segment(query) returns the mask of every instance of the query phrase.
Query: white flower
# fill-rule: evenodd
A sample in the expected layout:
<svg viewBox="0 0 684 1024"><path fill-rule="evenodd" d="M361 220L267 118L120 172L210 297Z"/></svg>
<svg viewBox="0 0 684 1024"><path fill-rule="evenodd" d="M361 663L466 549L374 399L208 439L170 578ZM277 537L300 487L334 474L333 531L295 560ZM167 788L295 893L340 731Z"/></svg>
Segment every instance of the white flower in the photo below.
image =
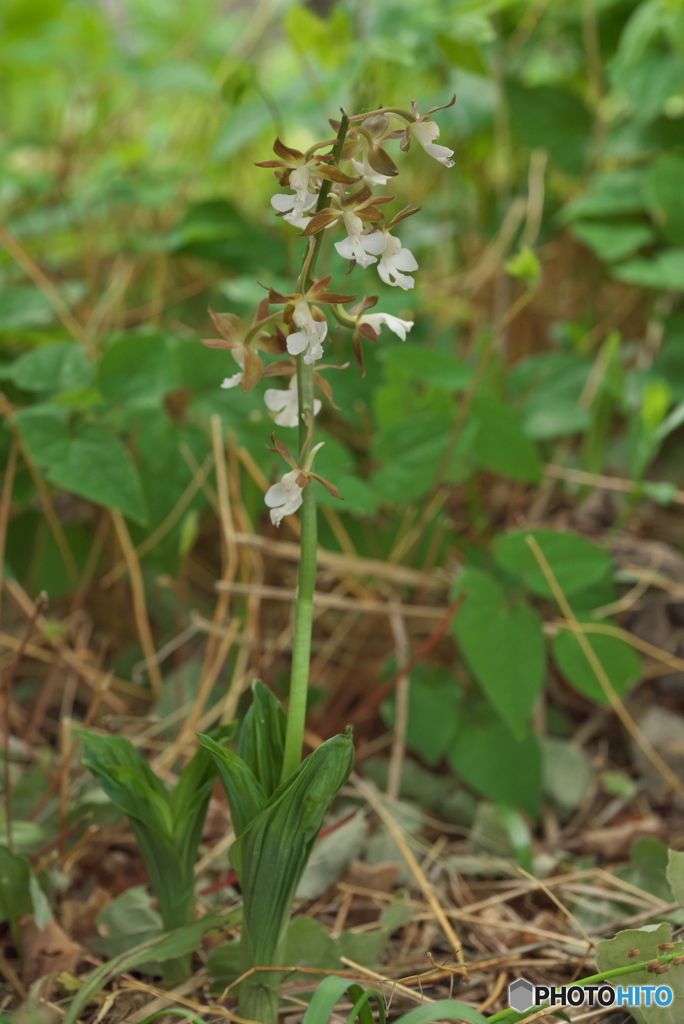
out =
<svg viewBox="0 0 684 1024"><path fill-rule="evenodd" d="M297 385L297 377L293 374L288 389L267 389L264 394L265 403L268 409L274 412L279 411L274 421L277 425L285 427L297 427L299 420ZM319 399L314 399L314 415L318 414L322 404Z"/></svg>
<svg viewBox="0 0 684 1024"><path fill-rule="evenodd" d="M350 210L343 214L344 223L349 236L342 241L335 243L335 247L340 256L346 259L355 260L363 269L377 262L376 256L371 254L377 249L378 239L375 233L365 236L361 235L364 225L361 219Z"/></svg>
<svg viewBox="0 0 684 1024"><path fill-rule="evenodd" d="M304 363L310 364L321 358L323 354L322 343L327 333L328 325L327 321L315 321L307 302L300 299L294 306L293 318L295 325L301 329L287 337L287 350L292 355L304 354Z"/></svg>
<svg viewBox="0 0 684 1024"><path fill-rule="evenodd" d="M270 517L273 524L278 528L284 516L289 515L297 511L302 503L302 493L303 489L297 482L302 472L296 468L283 476L280 482L272 485L266 493L264 500L270 511Z"/></svg>
<svg viewBox="0 0 684 1024"><path fill-rule="evenodd" d="M382 186L386 185L389 180L389 176L382 175L371 167L368 161L367 153L365 153L362 162L352 159L352 163L357 171L369 185L377 185Z"/></svg>
<svg viewBox="0 0 684 1024"><path fill-rule="evenodd" d="M413 321L407 321L387 313L378 312L362 315L359 322L369 324L378 334L384 324L403 341L406 340L407 333L410 331L414 323Z"/></svg>
<svg viewBox="0 0 684 1024"><path fill-rule="evenodd" d="M317 201L317 194L309 192L310 171L307 166L298 166L290 173L289 186L295 190L295 195L279 193L271 197L271 204L277 211L285 214L283 218L294 226L302 228L306 226L306 219L305 214L313 208Z"/></svg>
<svg viewBox="0 0 684 1024"><path fill-rule="evenodd" d="M230 377L225 378L220 386L225 389L231 389L239 385L243 379L244 369L244 351L242 347L238 347L231 350L234 359L241 368L239 372Z"/></svg>
<svg viewBox="0 0 684 1024"><path fill-rule="evenodd" d="M402 272L412 272L418 269L418 264L410 250L403 248L400 240L386 231L385 236L386 243L382 251L382 258L378 266L378 272L382 280L387 284L400 287L405 290L413 288L415 283L413 278Z"/></svg>
<svg viewBox="0 0 684 1024"><path fill-rule="evenodd" d="M454 162L452 158L455 152L447 147L435 144L434 140L440 137L440 130L438 125L434 122L426 120L414 122L410 127L411 134L415 136L420 144L428 154L448 167L454 167Z"/></svg>

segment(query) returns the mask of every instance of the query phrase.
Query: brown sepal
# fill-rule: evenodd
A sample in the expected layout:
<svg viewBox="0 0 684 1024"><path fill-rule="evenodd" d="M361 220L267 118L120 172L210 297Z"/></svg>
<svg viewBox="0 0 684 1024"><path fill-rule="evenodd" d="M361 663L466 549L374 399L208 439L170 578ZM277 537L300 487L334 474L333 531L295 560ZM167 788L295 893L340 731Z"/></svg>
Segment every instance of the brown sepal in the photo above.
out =
<svg viewBox="0 0 684 1024"><path fill-rule="evenodd" d="M245 350L245 357L241 388L243 392L247 392L253 389L259 382L263 374L264 366L262 359L254 349L247 347Z"/></svg>
<svg viewBox="0 0 684 1024"><path fill-rule="evenodd" d="M270 161L255 162L254 166L265 168L282 168L284 163L280 160L268 160Z"/></svg>
<svg viewBox="0 0 684 1024"><path fill-rule="evenodd" d="M346 174L338 167L335 165L321 164L317 164L316 169L316 174L321 177L336 183L347 185L351 185L358 181L360 176L357 175L353 177Z"/></svg>
<svg viewBox="0 0 684 1024"><path fill-rule="evenodd" d="M307 237L317 233L317 232L330 226L337 220L337 216L335 212L328 208L315 213L310 217L306 228L301 231L300 237Z"/></svg>
<svg viewBox="0 0 684 1024"><path fill-rule="evenodd" d="M285 295L279 292L267 285L262 284L261 282L257 281L258 285L268 291L268 299L269 303L278 304L287 303L292 299L293 295Z"/></svg>
<svg viewBox="0 0 684 1024"><path fill-rule="evenodd" d="M296 461L287 447L278 439L274 432L271 436L273 447L266 446L268 450L275 452L280 455L289 466L293 469L297 468L297 464Z"/></svg>
<svg viewBox="0 0 684 1024"><path fill-rule="evenodd" d="M209 348L216 349L232 349L240 347L240 342L236 341L228 341L224 339L201 339L202 344Z"/></svg>
<svg viewBox="0 0 684 1024"><path fill-rule="evenodd" d="M355 306L350 308L349 313L355 316L360 316L369 309L377 304L379 297L377 296L365 296L362 301Z"/></svg>
<svg viewBox="0 0 684 1024"><path fill-rule="evenodd" d="M357 206L368 201L373 196L372 189L365 183L358 191L346 197L342 202L343 207L348 208Z"/></svg>
<svg viewBox="0 0 684 1024"><path fill-rule="evenodd" d="M405 209L396 214L388 224L386 230L390 231L395 226L402 220L407 218L421 211L422 207L411 207L410 203Z"/></svg>
<svg viewBox="0 0 684 1024"><path fill-rule="evenodd" d="M279 138L276 138L273 147L274 152L283 160L290 162L303 163L305 158L303 153L297 150L289 148L283 144Z"/></svg>
<svg viewBox="0 0 684 1024"><path fill-rule="evenodd" d="M265 367L263 374L263 378L282 376L291 376L297 373L295 364L288 360L278 360Z"/></svg>
<svg viewBox="0 0 684 1024"><path fill-rule="evenodd" d="M242 336L244 331L244 326L240 318L233 314L229 313L219 313L209 308L209 313L214 325L222 337L230 341Z"/></svg>
<svg viewBox="0 0 684 1024"><path fill-rule="evenodd" d="M457 99L457 95L455 93L451 100L447 103L443 105L432 108L423 116L423 120L427 119L431 114L440 110L447 109L454 105ZM417 101L413 101L416 103L416 110L417 108Z"/></svg>
<svg viewBox="0 0 684 1024"><path fill-rule="evenodd" d="M369 323L361 323L358 327L358 333L364 338L374 343L379 340L379 334Z"/></svg>
<svg viewBox="0 0 684 1024"><path fill-rule="evenodd" d="M384 220L384 214L374 206L367 206L355 211L360 220L371 223L377 223Z"/></svg>
<svg viewBox="0 0 684 1024"><path fill-rule="evenodd" d="M334 409L339 411L339 408L334 401L332 388L328 380L319 373L314 371L314 379L315 383L327 399L330 404Z"/></svg>
<svg viewBox="0 0 684 1024"><path fill-rule="evenodd" d="M355 359L360 369L362 378L365 377L365 366L362 342L358 331L355 331L353 337L353 350Z"/></svg>
<svg viewBox="0 0 684 1024"><path fill-rule="evenodd" d="M331 495L343 501L343 498L337 487L325 478L314 472L309 471L309 476L317 480L324 485Z"/></svg>
<svg viewBox="0 0 684 1024"><path fill-rule="evenodd" d="M316 297L317 301L325 303L334 303L345 304L353 301L357 298L356 294L351 296L333 292L321 292Z"/></svg>
<svg viewBox="0 0 684 1024"><path fill-rule="evenodd" d="M257 308L253 323L255 324L267 318L269 315L270 302L268 296L267 296L262 299Z"/></svg>
<svg viewBox="0 0 684 1024"><path fill-rule="evenodd" d="M372 145L368 151L368 164L378 173L385 176L396 176L399 172L398 168L387 152L380 145Z"/></svg>

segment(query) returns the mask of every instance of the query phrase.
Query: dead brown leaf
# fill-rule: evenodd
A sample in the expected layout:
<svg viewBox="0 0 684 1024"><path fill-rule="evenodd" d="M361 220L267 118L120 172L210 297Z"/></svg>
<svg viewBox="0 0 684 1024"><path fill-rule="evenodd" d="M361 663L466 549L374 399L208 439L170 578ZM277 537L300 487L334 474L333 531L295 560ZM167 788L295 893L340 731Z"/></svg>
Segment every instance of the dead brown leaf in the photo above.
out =
<svg viewBox="0 0 684 1024"><path fill-rule="evenodd" d="M403 865L388 861L370 865L358 859L354 859L350 862L345 879L349 884L372 890L383 892L390 892L395 886L398 878L403 869Z"/></svg>
<svg viewBox="0 0 684 1024"><path fill-rule="evenodd" d="M581 844L582 852L586 854L597 854L609 860L628 858L633 843L637 838L647 837L664 838L666 831L665 822L654 813L640 818L628 820L610 827L591 829L584 832L581 838Z"/></svg>
<svg viewBox="0 0 684 1024"><path fill-rule="evenodd" d="M82 950L78 944L72 941L60 926L52 919L43 930L38 928L33 915L24 915L19 922L24 953L24 963L22 977L25 984L30 985L42 977L62 971L75 974Z"/></svg>

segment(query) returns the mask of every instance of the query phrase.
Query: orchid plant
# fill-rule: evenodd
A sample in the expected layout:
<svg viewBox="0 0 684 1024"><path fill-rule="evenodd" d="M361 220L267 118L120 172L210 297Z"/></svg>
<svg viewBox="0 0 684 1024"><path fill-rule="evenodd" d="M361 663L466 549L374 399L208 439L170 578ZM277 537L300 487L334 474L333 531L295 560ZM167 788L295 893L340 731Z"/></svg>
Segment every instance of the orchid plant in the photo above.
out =
<svg viewBox="0 0 684 1024"><path fill-rule="evenodd" d="M332 321L352 332L353 352L363 374L363 340L377 342L384 326L404 341L414 322L374 310L378 297L347 295L332 289L332 275L316 278L316 266L322 244L334 232L345 232L333 247L341 259L365 270L375 265L381 280L394 288L413 289L417 260L394 232L404 219L419 212L410 204L389 218L385 211L396 196L380 192L400 173L385 145L397 139L405 152L415 140L430 156L450 168L454 151L436 143L441 131L430 115L454 103L421 114L415 101L411 110L387 107L331 121L337 139L318 142L303 153L275 139L275 157L256 166L273 169L281 189L270 199L273 210L308 242L296 288L287 295L269 287L249 326L230 313L209 312L221 338L204 340L206 346L230 350L238 370L224 379L222 388L252 390L262 378L289 377L286 388L266 388L264 400L278 427L298 429L297 454L273 434L273 447L289 468L264 496L273 524L278 527L285 516L301 511L301 553L295 615L288 714L268 689L256 682L253 702L241 730L238 756L203 736L199 739L214 757L228 798L237 839L230 852L243 894L242 962L246 977L240 984L240 1017L271 1024L278 1018L278 972L251 972L253 966L277 966L293 898L323 818L354 765L351 736L334 736L302 761L316 577L317 527L315 483L322 483L335 497L341 497L335 485L314 471L315 457L322 444L315 441L315 420L324 399L334 405L332 389L323 371L334 367L322 363Z"/></svg>

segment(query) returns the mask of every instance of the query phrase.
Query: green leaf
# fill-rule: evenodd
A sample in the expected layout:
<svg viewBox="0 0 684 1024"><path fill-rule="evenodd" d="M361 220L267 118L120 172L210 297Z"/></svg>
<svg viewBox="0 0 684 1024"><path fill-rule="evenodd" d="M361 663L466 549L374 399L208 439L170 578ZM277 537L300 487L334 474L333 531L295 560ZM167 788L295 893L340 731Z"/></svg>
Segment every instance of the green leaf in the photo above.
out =
<svg viewBox="0 0 684 1024"><path fill-rule="evenodd" d="M151 897L146 886L141 885L130 888L109 902L96 918L102 937L90 941L91 948L107 957L113 957L160 936L164 931L161 915L152 906Z"/></svg>
<svg viewBox="0 0 684 1024"><path fill-rule="evenodd" d="M266 806L267 798L263 788L251 770L237 754L220 746L208 736L200 734L198 738L200 742L214 757L219 777L229 802L232 824L237 837L241 836L249 824Z"/></svg>
<svg viewBox="0 0 684 1024"><path fill-rule="evenodd" d="M534 536L566 596L574 594L605 578L612 568L612 560L609 554L579 535L571 532L561 532L548 529L533 529L521 531L513 531L498 537L494 544L495 561L502 568L520 578L527 588L539 596L549 597L553 595L531 548L525 539L529 536Z"/></svg>
<svg viewBox="0 0 684 1024"><path fill-rule="evenodd" d="M33 902L30 889L31 870L28 861L23 857L15 854L6 846L0 844L0 921L9 921L13 928L21 915L33 913Z"/></svg>
<svg viewBox="0 0 684 1024"><path fill-rule="evenodd" d="M612 686L619 696L624 694L641 678L643 670L640 659L631 645L618 637L587 632L585 636L607 674ZM610 703L575 635L570 630L561 630L553 637L552 650L554 659L563 676L581 693L598 703L606 706ZM584 620L592 623L596 620Z"/></svg>
<svg viewBox="0 0 684 1024"><path fill-rule="evenodd" d="M99 363L97 381L101 392L110 400L138 406L156 406L161 396L183 384L177 362L175 340L161 334L132 334L118 338L105 353Z"/></svg>
<svg viewBox="0 0 684 1024"><path fill-rule="evenodd" d="M579 176L584 168L591 133L592 116L578 95L557 87L543 86L535 88L525 88L514 82L508 82L506 89L507 99L510 105L512 130L524 144L532 149L541 148L547 151L567 173Z"/></svg>
<svg viewBox="0 0 684 1024"><path fill-rule="evenodd" d="M647 203L650 211L663 232L668 242L676 246L684 245L684 210L682 202L682 183L684 179L684 157L673 153L664 153L648 168L644 189Z"/></svg>
<svg viewBox="0 0 684 1024"><path fill-rule="evenodd" d="M454 737L462 712L462 691L453 673L444 667L421 664L411 673L409 697L409 717L407 735L407 745L428 765L435 766L443 759ZM383 703L381 710L386 723L391 729L395 721L395 699Z"/></svg>
<svg viewBox="0 0 684 1024"><path fill-rule="evenodd" d="M491 704L518 739L525 737L529 718L544 683L545 669L545 648L541 621L535 611L523 600L511 601L494 578L480 569L467 568L460 575L453 593L454 598L465 593L466 599L453 621L453 629L465 659Z"/></svg>
<svg viewBox="0 0 684 1024"><path fill-rule="evenodd" d="M504 263L504 268L508 274L522 281L531 288L536 288L540 281L542 272L539 260L536 254L528 245L524 245L519 252Z"/></svg>
<svg viewBox="0 0 684 1024"><path fill-rule="evenodd" d="M11 365L11 378L16 386L26 391L38 392L75 390L88 387L92 383L94 376L94 368L80 344L68 342L43 345L23 354Z"/></svg>
<svg viewBox="0 0 684 1024"><path fill-rule="evenodd" d="M644 224L620 222L590 222L580 221L572 225L571 234L589 248L602 260L608 262L616 262L629 256L654 240L655 234L651 228Z"/></svg>
<svg viewBox="0 0 684 1024"><path fill-rule="evenodd" d="M65 461L69 454L70 439L67 410L45 405L35 405L20 410L15 417L23 441L31 457L39 467L47 467Z"/></svg>
<svg viewBox="0 0 684 1024"><path fill-rule="evenodd" d="M173 792L169 792L140 753L127 739L117 736L101 736L79 729L74 732L84 743L83 763L95 776L114 804L128 817L141 849L159 904L165 929L184 925L192 911L194 896L194 868L204 820L215 777L214 763L207 751L201 748L185 768ZM217 731L218 740L224 739L227 729ZM208 741L222 749L217 741L207 736Z"/></svg>
<svg viewBox="0 0 684 1024"><path fill-rule="evenodd" d="M629 261L616 267L613 272L614 276L625 283L658 289L669 289L679 291L684 291L684 248L662 250L650 259L641 259Z"/></svg>
<svg viewBox="0 0 684 1024"><path fill-rule="evenodd" d="M400 345L395 345L380 349L379 356L389 369L401 371L408 380L435 386L450 392L460 392L466 389L472 380L473 368L465 363L454 354L425 345L420 345L406 342Z"/></svg>
<svg viewBox="0 0 684 1024"><path fill-rule="evenodd" d="M291 6L285 18L285 25L287 33L293 46L298 52L313 53L325 68L332 69L339 68L345 61L352 43L353 35L348 13L341 6L334 6L329 16L325 20L308 8L297 4Z"/></svg>
<svg viewBox="0 0 684 1024"><path fill-rule="evenodd" d="M662 951L658 949L658 944L672 941L672 926L664 922L638 928L621 931L612 939L599 942L595 951L596 963L600 973L630 964L629 951L634 948L640 950L639 961L648 961L662 955ZM669 1007L636 1009L630 1007L630 1013L639 1024L678 1024L681 1019L681 1006L684 999L684 973L674 969L668 973L666 983L673 988L673 1000ZM643 970L629 975L628 981L629 985L646 985L653 984L654 976ZM678 942L674 946L679 953L684 947L684 943Z"/></svg>
<svg viewBox="0 0 684 1024"><path fill-rule="evenodd" d="M70 441L65 459L56 463L48 470L48 479L64 489L97 503L118 510L138 523L144 524L147 520L147 515L140 477L122 441L107 429L95 423L82 422L77 425L76 436Z"/></svg>
<svg viewBox="0 0 684 1024"><path fill-rule="evenodd" d="M252 685L252 703L240 727L238 753L259 782L267 798L271 797L280 784L282 770L287 722L287 716L281 704L270 689L259 680L255 680Z"/></svg>
<svg viewBox="0 0 684 1024"><path fill-rule="evenodd" d="M0 330L39 327L51 323L55 318L54 310L41 291L34 287L26 285L12 288L4 288L0 294Z"/></svg>
<svg viewBox="0 0 684 1024"><path fill-rule="evenodd" d="M417 1007L400 1017L396 1024L431 1024L436 1021L445 1020L452 1020L469 1022L469 1024L486 1024L486 1019L477 1010L458 1001L450 1000L438 1000L433 1003Z"/></svg>
<svg viewBox="0 0 684 1024"><path fill-rule="evenodd" d="M293 897L330 804L352 770L354 758L353 744L349 736L336 736L324 743L305 759L293 775L277 789L266 806L250 823L231 847L230 858L237 872L244 898L243 941L247 963L272 964L284 934Z"/></svg>
<svg viewBox="0 0 684 1024"><path fill-rule="evenodd" d="M562 811L573 812L582 805L591 784L594 774L590 761L581 747L572 741L551 737L546 737L541 740L544 758L544 787L546 795L552 798Z"/></svg>
<svg viewBox="0 0 684 1024"><path fill-rule="evenodd" d="M469 716L451 747L449 754L450 763L463 779L476 790L498 803L523 810L536 818L542 796L542 760L538 739L530 732L521 740L516 739L504 723L492 712L482 709Z"/></svg>
<svg viewBox="0 0 684 1024"><path fill-rule="evenodd" d="M403 504L417 500L429 491L442 462L453 422L450 416L432 413L422 413L402 420L388 429L379 433L376 439L373 452L376 458L386 463L373 477L373 485L382 499L390 503Z"/></svg>
<svg viewBox="0 0 684 1024"><path fill-rule="evenodd" d="M666 874L667 881L671 890L673 899L684 904L684 852L669 849L668 854L668 860Z"/></svg>
<svg viewBox="0 0 684 1024"><path fill-rule="evenodd" d="M523 432L518 416L510 407L494 395L481 393L475 396L471 405L469 419L475 426L475 436L471 442L472 454L484 468L511 478L528 482L539 482L541 474L541 464L536 446Z"/></svg>
<svg viewBox="0 0 684 1024"><path fill-rule="evenodd" d="M593 218L600 218L608 216L641 213L645 208L643 193L644 172L642 169L631 168L600 173L594 176L588 189L570 201L562 210L559 219L563 224L584 217Z"/></svg>

